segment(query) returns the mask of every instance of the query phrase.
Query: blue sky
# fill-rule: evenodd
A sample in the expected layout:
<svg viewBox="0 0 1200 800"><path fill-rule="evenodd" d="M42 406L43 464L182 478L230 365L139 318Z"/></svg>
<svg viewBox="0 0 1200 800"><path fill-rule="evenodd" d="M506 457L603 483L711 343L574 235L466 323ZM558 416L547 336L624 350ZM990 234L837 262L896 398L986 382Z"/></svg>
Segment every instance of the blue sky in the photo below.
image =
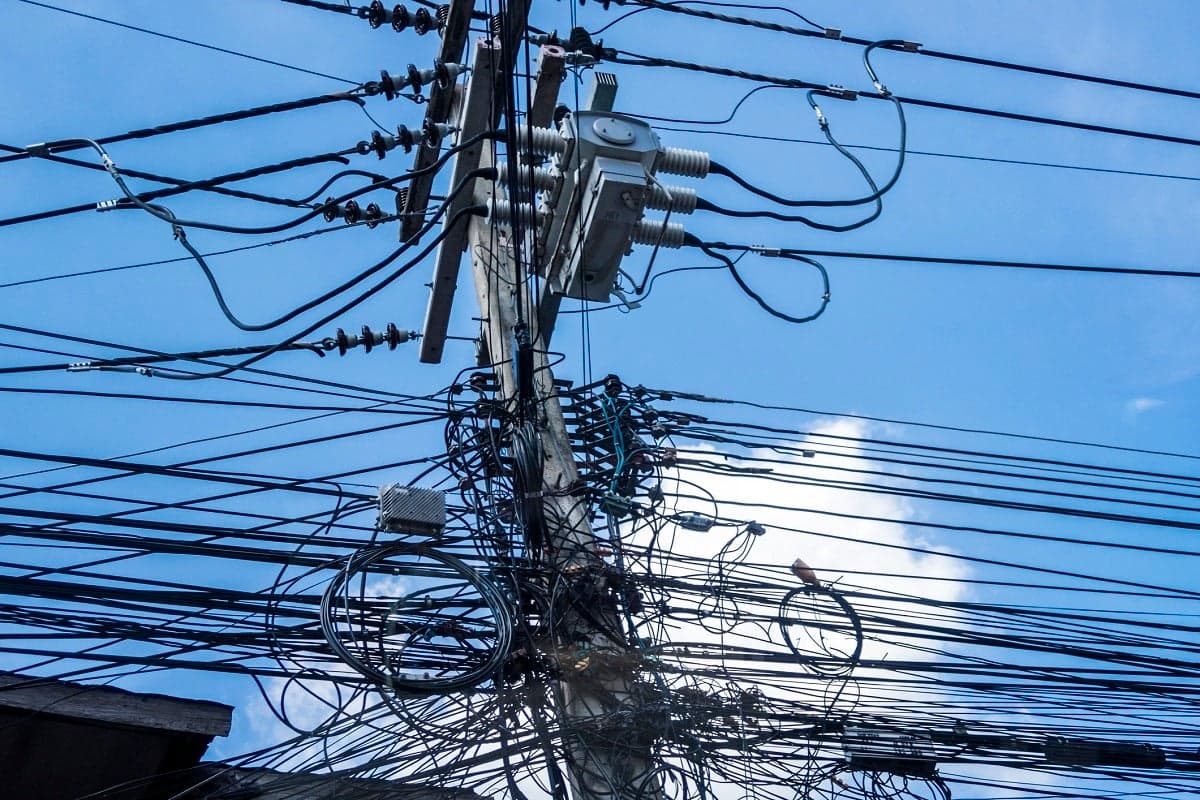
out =
<svg viewBox="0 0 1200 800"><path fill-rule="evenodd" d="M799 326L769 318L719 269L666 275L640 310L590 314L590 352L583 353L580 314L560 321L554 345L565 354L559 377L619 373L626 381L783 405L1189 453L1200 450L1200 284L1179 279L1043 272L829 259L832 301L820 320ZM1195 270L1200 236L1200 148L909 107L909 147L914 150L1174 175L1153 178L912 154L878 221L854 233L834 234L768 221L735 222L704 213L682 220L701 239L787 247ZM95 136L348 88L345 83L164 40L12 0L0 6L3 30L0 143L17 146L65 137ZM1192 67L1200 9L1194 2L933 2L785 2L790 7L855 37L912 39L932 48L1162 85L1196 88ZM60 0L65 7L362 82L433 58L435 38L372 30L356 19L264 0L174 2ZM271 342L236 330L222 318L195 264L179 263L0 288L3 322L170 351ZM885 84L898 94L1186 136L1200 129L1200 102L880 51L874 62ZM0 391L6 447L107 457L280 421L278 414L27 396ZM356 106L340 104L109 147L116 165L192 179L354 145L376 127ZM606 46L870 90L857 47L727 27L647 11L602 33ZM211 260L233 309L250 320L267 319L349 276L395 247L395 228L356 229ZM141 213L82 214L0 229L0 284L180 256L168 226ZM707 150L758 185L795 197L839 197L861 192L857 176L829 147L662 129L663 144ZM474 359L469 343L451 342L442 366L419 364L415 347L320 360L303 353L278 356L270 368L422 395L447 384ZM723 118L752 84L672 70L609 66L620 77L619 112L691 119ZM106 174L32 160L0 165L0 218L117 196ZM238 463L267 472L319 474L439 447L440 431L429 430ZM420 330L431 267L423 264L383 293L318 333L387 324ZM754 96L724 130L799 139L820 138L815 120L799 92L774 90ZM798 313L813 308L820 292L809 271L751 254L741 264L753 285L780 308ZM850 144L895 147L896 119L886 103L823 101L836 136ZM167 201L178 215L247 225L287 219L291 211L198 194ZM6 376L2 386L173 392L180 388L128 374ZM616 17L618 9L536 0L531 21L565 34L575 13L592 30ZM737 209L764 205L719 175L692 184L702 196ZM255 183L263 191L305 195L327 173L303 170ZM367 112L386 125L419 125L421 107L368 99ZM180 459L287 439L288 433L268 432L181 450ZM464 270L450 333L474 336L474 297ZM114 352L0 331L0 342L96 355ZM255 239L195 230L190 239L203 252L252 243ZM654 269L711 265L705 255L688 250L661 253ZM355 168L400 172L409 158L393 152L385 161L351 155ZM272 398L270 391L220 384L202 387L210 396ZM245 686L215 682L194 691L242 703ZM0 349L4 366L60 359L20 350ZM894 153L858 151L877 176L890 172ZM650 253L639 247L624 264L635 275L643 271ZM313 435L339 429L337 420L304 426ZM165 691L172 681L163 676L143 685ZM962 441L945 434L921 434L947 444ZM1027 451L1058 454L1047 444Z"/></svg>

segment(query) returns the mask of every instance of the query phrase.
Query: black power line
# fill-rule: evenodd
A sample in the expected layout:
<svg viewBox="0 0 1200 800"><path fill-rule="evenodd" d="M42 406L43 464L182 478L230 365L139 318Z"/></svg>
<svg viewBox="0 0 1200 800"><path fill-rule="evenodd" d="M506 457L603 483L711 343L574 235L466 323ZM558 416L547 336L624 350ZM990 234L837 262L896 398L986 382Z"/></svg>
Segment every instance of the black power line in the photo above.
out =
<svg viewBox="0 0 1200 800"><path fill-rule="evenodd" d="M906 104L970 114L1128 137L1200 147L1200 139L1036 115L876 92L857 92L855 96L881 100L898 100ZM648 56L621 50L605 50L605 58L615 63L638 66L671 68L735 78L796 89L817 90L831 88L825 85L802 80L654 56Z"/></svg>
<svg viewBox="0 0 1200 800"><path fill-rule="evenodd" d="M357 83L349 79L300 67L282 62L252 55L242 52L168 34L77 11L71 10L32 0L18 0L26 4L75 16L177 42L291 70L348 84Z"/></svg>
<svg viewBox="0 0 1200 800"><path fill-rule="evenodd" d="M1159 268L1145 268L1071 264L1047 262L1030 262L962 257L951 257L893 254L790 248L773 248L756 245L733 244L722 242L704 242L709 248L754 252L769 256L776 255L793 255L901 262L966 266L973 266L1083 273L1109 274L1181 278L1200 278L1200 271Z"/></svg>
<svg viewBox="0 0 1200 800"><path fill-rule="evenodd" d="M919 54L928 57L1046 76L1199 100L1200 92L1056 69L1017 63L1008 61L927 49L914 43L895 43L882 47L896 52ZM747 18L652 0L632 0L633 3L647 8L806 37L833 40L861 46L874 45L875 40L845 36L835 29L813 30L756 19ZM617 5L627 5L631 0L613 0Z"/></svg>

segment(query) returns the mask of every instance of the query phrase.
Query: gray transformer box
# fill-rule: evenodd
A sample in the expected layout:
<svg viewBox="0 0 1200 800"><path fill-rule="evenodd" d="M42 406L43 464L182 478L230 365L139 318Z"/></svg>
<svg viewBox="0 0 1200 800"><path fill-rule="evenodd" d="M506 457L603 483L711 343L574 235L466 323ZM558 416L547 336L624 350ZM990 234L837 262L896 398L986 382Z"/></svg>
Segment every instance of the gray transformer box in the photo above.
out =
<svg viewBox="0 0 1200 800"><path fill-rule="evenodd" d="M547 237L547 275L553 289L567 297L602 302L608 301L622 259L631 246L634 227L641 218L661 145L656 134L645 121L610 112L581 111L564 120L571 146L560 158L559 169L566 179L558 196L553 221Z"/></svg>

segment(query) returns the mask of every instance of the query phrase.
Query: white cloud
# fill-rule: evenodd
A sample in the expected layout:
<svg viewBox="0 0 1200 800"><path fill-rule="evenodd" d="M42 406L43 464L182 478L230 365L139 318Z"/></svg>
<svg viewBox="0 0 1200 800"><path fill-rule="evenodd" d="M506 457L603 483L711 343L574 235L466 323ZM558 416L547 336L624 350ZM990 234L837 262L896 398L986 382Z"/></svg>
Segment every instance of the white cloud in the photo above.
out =
<svg viewBox="0 0 1200 800"><path fill-rule="evenodd" d="M1126 410L1132 416L1136 416L1141 414L1161 407L1165 405L1165 401L1159 399L1147 397L1138 397L1130 400L1126 403Z"/></svg>

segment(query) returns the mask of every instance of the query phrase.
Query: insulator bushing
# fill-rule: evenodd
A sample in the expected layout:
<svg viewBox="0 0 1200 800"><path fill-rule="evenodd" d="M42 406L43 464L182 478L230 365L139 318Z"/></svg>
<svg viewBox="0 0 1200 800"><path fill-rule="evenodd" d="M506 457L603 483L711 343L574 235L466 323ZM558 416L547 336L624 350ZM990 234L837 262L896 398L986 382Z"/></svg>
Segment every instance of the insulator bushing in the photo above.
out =
<svg viewBox="0 0 1200 800"><path fill-rule="evenodd" d="M517 181L510 181L508 175L508 165L506 161L501 161L498 166L498 180L507 185L516 185L523 187L529 185L531 173L533 188L539 191L550 191L555 187L557 180L552 172L544 168L535 168L531 170L523 167L519 169Z"/></svg>
<svg viewBox="0 0 1200 800"><path fill-rule="evenodd" d="M637 222L632 232L632 243L650 246L659 246L674 249L682 247L685 236L684 226L679 223L669 222L664 225L663 220L654 220L642 219Z"/></svg>
<svg viewBox="0 0 1200 800"><path fill-rule="evenodd" d="M545 155L561 154L566 151L567 144L558 131L550 128L519 126L515 132L515 143L517 147L528 150L537 155Z"/></svg>
<svg viewBox="0 0 1200 800"><path fill-rule="evenodd" d="M673 213L690 214L696 210L697 198L697 193L695 189L689 187L675 186L663 186L655 184L647 197L646 208L662 210L669 210Z"/></svg>
<svg viewBox="0 0 1200 800"><path fill-rule="evenodd" d="M698 178L703 178L708 175L710 167L710 158L708 153L702 151L671 147L663 149L656 164L656 171L666 173Z"/></svg>
<svg viewBox="0 0 1200 800"><path fill-rule="evenodd" d="M371 203L366 207L364 216L366 226L370 229L377 227L382 221L384 215L380 206L375 203Z"/></svg>
<svg viewBox="0 0 1200 800"><path fill-rule="evenodd" d="M533 206L527 203L511 203L510 201L496 198L491 198L489 202L489 217L503 223L512 223L514 213L518 215L520 223L528 226L536 224L538 216Z"/></svg>
<svg viewBox="0 0 1200 800"><path fill-rule="evenodd" d="M345 204L342 211L343 219L348 223L352 224L358 222L362 217L362 209L356 201L352 200L348 200Z"/></svg>

